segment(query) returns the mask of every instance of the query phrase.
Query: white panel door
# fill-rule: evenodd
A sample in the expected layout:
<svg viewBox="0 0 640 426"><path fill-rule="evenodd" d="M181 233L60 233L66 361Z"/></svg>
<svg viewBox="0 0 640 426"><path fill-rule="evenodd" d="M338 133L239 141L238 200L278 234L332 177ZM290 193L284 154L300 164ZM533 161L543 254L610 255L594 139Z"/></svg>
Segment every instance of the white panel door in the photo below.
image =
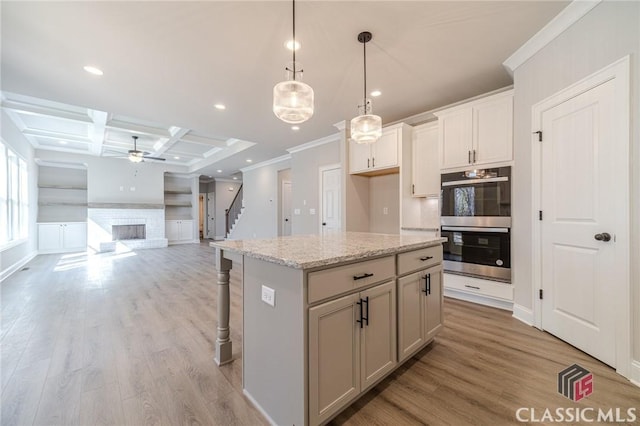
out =
<svg viewBox="0 0 640 426"><path fill-rule="evenodd" d="M541 207L544 215L541 224L541 249L543 298L541 323L544 329L606 363L615 367L616 361L615 318L616 306L615 287L624 280L625 256L617 256L616 250L625 250L616 244L616 233L624 229L625 210L628 206L627 194L620 190L615 171L623 167L618 154L623 147L616 137L614 126L614 81L610 80L542 112L541 191Z"/></svg>
<svg viewBox="0 0 640 426"><path fill-rule="evenodd" d="M292 221L292 189L290 181L282 181L282 203L281 207L282 211L282 235L287 236L291 235Z"/></svg>
<svg viewBox="0 0 640 426"><path fill-rule="evenodd" d="M68 223L63 225L63 247L66 249L77 249L82 250L86 248L87 244L87 227L86 223Z"/></svg>
<svg viewBox="0 0 640 426"><path fill-rule="evenodd" d="M48 224L38 224L38 247L40 251L58 250L62 248L62 224L58 223L52 223Z"/></svg>
<svg viewBox="0 0 640 426"><path fill-rule="evenodd" d="M341 210L341 168L333 168L321 170L321 209L322 213L321 232L339 231L342 227Z"/></svg>
<svg viewBox="0 0 640 426"><path fill-rule="evenodd" d="M398 153L401 135L401 130L397 128L383 130L383 132L380 138L375 142L371 144L371 167L376 169L394 167L398 166Z"/></svg>

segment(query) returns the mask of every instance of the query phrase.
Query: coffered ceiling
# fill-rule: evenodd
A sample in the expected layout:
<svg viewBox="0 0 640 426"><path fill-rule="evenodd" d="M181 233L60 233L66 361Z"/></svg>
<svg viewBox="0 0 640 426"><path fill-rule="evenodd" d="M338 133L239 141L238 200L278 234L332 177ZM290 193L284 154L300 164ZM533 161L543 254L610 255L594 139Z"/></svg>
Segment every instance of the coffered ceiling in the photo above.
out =
<svg viewBox="0 0 640 426"><path fill-rule="evenodd" d="M139 148L183 167L189 172L229 176L244 166L284 154L288 148L335 133L334 124L354 116L362 96L362 46L355 38L360 31L371 30L374 39L367 45L367 82L370 89L379 89L383 95L374 99L374 110L387 123L512 84L501 63L567 5L567 1L297 1L296 35L302 46L296 54L304 69L304 80L315 89L315 115L296 132L275 117L271 109L273 85L284 79L284 67L292 58L284 43L291 38L291 1L192 1L1 2L1 84L3 109L36 148L106 156L121 156L133 147L132 135L138 135ZM101 76L90 75L82 69L86 65L98 66L105 73ZM223 111L213 106L219 102L227 106Z"/></svg>

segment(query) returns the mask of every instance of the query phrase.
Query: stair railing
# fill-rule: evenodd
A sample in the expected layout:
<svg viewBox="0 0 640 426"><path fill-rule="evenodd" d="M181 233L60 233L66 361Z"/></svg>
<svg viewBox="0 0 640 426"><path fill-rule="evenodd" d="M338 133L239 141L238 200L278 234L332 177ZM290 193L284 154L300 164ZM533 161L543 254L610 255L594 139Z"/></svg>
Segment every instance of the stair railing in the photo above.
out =
<svg viewBox="0 0 640 426"><path fill-rule="evenodd" d="M242 209L243 191L243 185L241 184L229 208L225 210L225 215L226 231L225 235L228 236L230 231L233 224L240 214Z"/></svg>

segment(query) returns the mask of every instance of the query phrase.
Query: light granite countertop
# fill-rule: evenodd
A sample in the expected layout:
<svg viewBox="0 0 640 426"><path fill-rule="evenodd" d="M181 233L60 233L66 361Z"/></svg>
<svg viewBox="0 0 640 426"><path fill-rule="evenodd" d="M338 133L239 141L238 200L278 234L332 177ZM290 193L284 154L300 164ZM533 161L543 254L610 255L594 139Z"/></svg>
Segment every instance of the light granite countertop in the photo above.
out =
<svg viewBox="0 0 640 426"><path fill-rule="evenodd" d="M347 262L423 248L441 244L447 238L410 235L398 235L354 232L344 232L325 235L300 235L274 238L270 239L232 240L211 242L209 246L298 269L306 269L332 265Z"/></svg>

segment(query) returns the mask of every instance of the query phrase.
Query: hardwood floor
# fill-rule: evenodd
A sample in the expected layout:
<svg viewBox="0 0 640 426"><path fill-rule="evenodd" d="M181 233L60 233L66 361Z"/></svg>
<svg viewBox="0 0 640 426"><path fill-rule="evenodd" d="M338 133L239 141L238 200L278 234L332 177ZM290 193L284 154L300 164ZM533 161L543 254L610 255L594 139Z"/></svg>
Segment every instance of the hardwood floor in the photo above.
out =
<svg viewBox="0 0 640 426"><path fill-rule="evenodd" d="M81 254L39 256L1 284L1 373L2 401L0 425L169 425L190 424L213 425L261 425L267 422L241 393L241 316L240 267L232 269L232 308L231 323L235 362L219 369L213 362L216 316L215 274L212 250L205 244L191 244L128 253L91 255ZM640 419L640 390L603 364L547 334L514 320L507 312L447 299L445 303L445 329L437 340L343 412L331 423L360 425L443 424L516 424L515 411L521 407L532 407L541 415L545 408L568 407L635 408ZM594 373L594 393L577 403L557 394L557 372L576 362Z"/></svg>

